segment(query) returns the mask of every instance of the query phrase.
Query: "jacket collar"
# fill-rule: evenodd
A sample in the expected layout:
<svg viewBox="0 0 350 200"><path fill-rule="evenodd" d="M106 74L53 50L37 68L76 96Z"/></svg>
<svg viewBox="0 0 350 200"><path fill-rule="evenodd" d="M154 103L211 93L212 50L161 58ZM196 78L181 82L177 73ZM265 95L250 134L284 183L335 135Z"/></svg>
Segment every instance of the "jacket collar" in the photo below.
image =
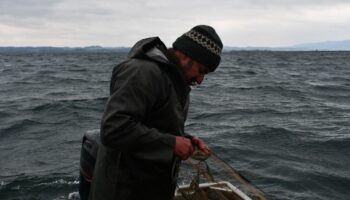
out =
<svg viewBox="0 0 350 200"><path fill-rule="evenodd" d="M164 44L159 37L153 37L151 38L147 38L139 41L133 46L128 55L128 58L135 58L149 60L158 63L160 68L167 73L170 79L174 85L177 95L180 99L183 106L187 102L187 97L191 89L190 88L187 83L183 73L178 65L179 63L168 50Z"/></svg>

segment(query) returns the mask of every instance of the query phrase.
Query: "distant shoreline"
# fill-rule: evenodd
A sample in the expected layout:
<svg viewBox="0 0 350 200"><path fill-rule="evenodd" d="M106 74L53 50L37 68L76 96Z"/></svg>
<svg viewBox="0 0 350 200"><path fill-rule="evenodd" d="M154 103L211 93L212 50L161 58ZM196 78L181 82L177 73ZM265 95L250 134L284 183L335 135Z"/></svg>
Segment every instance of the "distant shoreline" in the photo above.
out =
<svg viewBox="0 0 350 200"><path fill-rule="evenodd" d="M75 53L128 53L132 47L102 47L98 46L80 47L51 47L0 47L0 53L9 53L13 54L20 53ZM343 52L350 51L350 49L324 49L302 48L287 48L280 47L282 48L259 47L224 47L223 53L228 53L242 51L254 51L269 52L267 51L276 52Z"/></svg>
<svg viewBox="0 0 350 200"><path fill-rule="evenodd" d="M125 53L129 52L130 48L126 47L107 48L105 47L94 46L92 47L0 47L0 53L110 53L108 52L115 53Z"/></svg>

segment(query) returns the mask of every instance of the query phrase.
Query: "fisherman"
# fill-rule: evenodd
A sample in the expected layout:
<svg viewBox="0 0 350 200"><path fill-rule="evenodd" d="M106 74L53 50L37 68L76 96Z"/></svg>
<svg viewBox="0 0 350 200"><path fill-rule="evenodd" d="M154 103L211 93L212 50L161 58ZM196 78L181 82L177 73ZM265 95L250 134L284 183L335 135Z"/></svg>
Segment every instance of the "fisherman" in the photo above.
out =
<svg viewBox="0 0 350 200"><path fill-rule="evenodd" d="M173 44L173 48L168 49L158 37L143 39L136 43L129 52L127 60L114 67L110 84L110 96L105 107L101 122L101 144L99 148L89 198L91 200L136 200L147 199L154 200L169 200L174 198L174 194L180 162L189 158L196 147L205 154L209 154L206 144L200 139L189 135L184 132L184 125L188 111L190 86L201 84L205 75L216 70L221 60L220 56L223 45L215 30L211 27L206 25L198 25L182 35Z"/></svg>

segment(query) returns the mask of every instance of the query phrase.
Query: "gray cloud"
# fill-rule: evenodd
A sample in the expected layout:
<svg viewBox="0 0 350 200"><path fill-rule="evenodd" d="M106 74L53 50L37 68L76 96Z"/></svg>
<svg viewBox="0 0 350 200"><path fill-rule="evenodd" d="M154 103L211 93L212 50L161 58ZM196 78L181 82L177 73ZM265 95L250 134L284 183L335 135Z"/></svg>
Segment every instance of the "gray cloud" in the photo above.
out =
<svg viewBox="0 0 350 200"><path fill-rule="evenodd" d="M60 0L44 0L46 1L40 0L2 0L0 4L0 16L10 16L18 18L29 17L35 17L39 16L46 15L53 11L54 5L60 2Z"/></svg>
<svg viewBox="0 0 350 200"><path fill-rule="evenodd" d="M196 24L209 24L215 27L226 45L241 46L253 45L258 46L276 46L316 41L345 39L350 38L348 24L350 17L350 2L343 0L269 0L221 0L215 1L209 0L177 1L155 0L132 0L126 1L104 0L87 0L83 1L73 0L0 0L0 46L9 45L41 45L74 46L96 45L111 46L129 46L142 37L158 35L169 45L178 36Z"/></svg>

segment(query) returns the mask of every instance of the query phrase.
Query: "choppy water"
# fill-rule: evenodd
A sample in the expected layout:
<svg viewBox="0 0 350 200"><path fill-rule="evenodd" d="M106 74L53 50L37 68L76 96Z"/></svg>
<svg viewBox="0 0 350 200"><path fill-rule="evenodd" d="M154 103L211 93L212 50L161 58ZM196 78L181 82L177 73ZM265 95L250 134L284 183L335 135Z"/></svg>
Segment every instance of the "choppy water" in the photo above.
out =
<svg viewBox="0 0 350 200"><path fill-rule="evenodd" d="M200 136L224 159L261 189L273 199L350 199L350 52L235 52L223 55L223 61L218 71L207 76L203 84L193 89L189 117L187 123L187 132ZM0 55L0 199L67 199L69 193L77 190L81 137L87 130L98 129L101 115L108 95L109 80L113 66L124 58L126 54L35 54L33 55Z"/></svg>

